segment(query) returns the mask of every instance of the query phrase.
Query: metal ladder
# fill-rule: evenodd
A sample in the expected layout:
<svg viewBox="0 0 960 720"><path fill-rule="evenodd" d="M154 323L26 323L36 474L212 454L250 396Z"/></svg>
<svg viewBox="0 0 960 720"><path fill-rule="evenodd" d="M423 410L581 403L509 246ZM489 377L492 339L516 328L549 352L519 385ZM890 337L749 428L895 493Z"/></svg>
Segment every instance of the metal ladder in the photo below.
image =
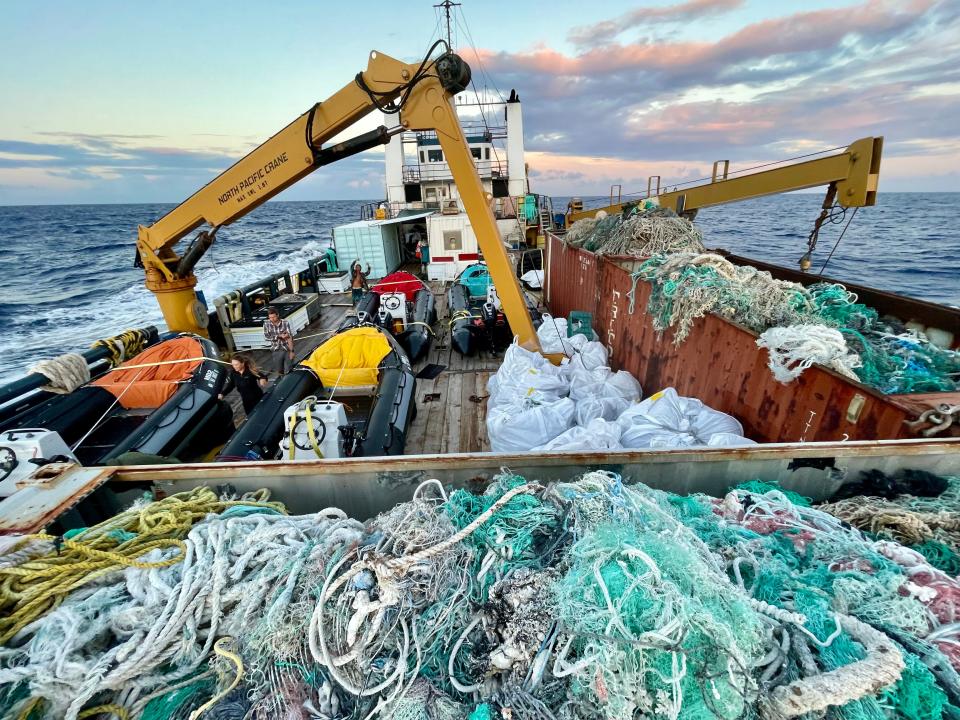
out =
<svg viewBox="0 0 960 720"><path fill-rule="evenodd" d="M552 200L549 196L542 196L538 196L539 204L539 220L541 231L545 232L553 229L553 223Z"/></svg>

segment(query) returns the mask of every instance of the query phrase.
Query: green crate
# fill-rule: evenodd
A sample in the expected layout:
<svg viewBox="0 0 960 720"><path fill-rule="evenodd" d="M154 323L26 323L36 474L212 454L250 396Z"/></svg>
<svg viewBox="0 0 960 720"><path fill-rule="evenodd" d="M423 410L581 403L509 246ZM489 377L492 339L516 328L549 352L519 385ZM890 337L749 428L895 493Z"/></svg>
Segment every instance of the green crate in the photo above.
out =
<svg viewBox="0 0 960 720"><path fill-rule="evenodd" d="M589 339L593 339L592 318L592 314L584 311L571 311L568 317L567 330L568 338L576 334L580 334L584 335Z"/></svg>

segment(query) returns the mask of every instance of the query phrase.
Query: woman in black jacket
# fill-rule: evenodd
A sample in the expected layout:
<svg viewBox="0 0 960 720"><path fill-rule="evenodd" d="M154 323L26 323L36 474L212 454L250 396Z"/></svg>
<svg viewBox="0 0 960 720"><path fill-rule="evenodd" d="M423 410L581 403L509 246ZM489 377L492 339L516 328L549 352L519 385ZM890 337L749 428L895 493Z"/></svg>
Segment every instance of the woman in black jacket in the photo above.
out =
<svg viewBox="0 0 960 720"><path fill-rule="evenodd" d="M242 403L245 413L249 415L252 410L263 396L263 389L267 383L267 378L258 369L256 365L248 355L241 353L236 353L231 360L232 367L227 382L218 398L223 399L224 395L236 388L241 397Z"/></svg>

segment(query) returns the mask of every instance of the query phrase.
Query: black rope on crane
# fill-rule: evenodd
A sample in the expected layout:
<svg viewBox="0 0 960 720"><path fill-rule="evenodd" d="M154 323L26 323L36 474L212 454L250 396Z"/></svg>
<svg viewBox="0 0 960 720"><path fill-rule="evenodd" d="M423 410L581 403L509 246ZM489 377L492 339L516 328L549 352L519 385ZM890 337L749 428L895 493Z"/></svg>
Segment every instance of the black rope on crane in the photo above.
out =
<svg viewBox="0 0 960 720"><path fill-rule="evenodd" d="M834 254L856 214L860 207L854 207L853 212L847 222L821 268L818 275L822 275L827 266Z"/></svg>
<svg viewBox="0 0 960 720"><path fill-rule="evenodd" d="M384 92L374 90L367 85L362 71L355 76L355 82L368 96L375 107L385 114L398 114L405 104L416 84L431 76L425 69L430 60L431 56L438 46L443 46L447 52L451 52L447 43L444 39L439 39L430 47L416 71L409 81L391 90ZM383 98L398 94L400 99L384 102Z"/></svg>

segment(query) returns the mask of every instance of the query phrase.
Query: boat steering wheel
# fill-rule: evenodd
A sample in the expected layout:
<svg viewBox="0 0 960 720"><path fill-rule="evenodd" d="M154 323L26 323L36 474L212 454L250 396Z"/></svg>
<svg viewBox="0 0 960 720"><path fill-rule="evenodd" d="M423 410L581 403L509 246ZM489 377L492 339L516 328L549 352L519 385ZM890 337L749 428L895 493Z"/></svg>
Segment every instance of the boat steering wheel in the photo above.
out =
<svg viewBox="0 0 960 720"><path fill-rule="evenodd" d="M306 417L299 417L293 427L291 434L291 441L298 450L312 450L314 449L309 442L309 433L307 434L308 442L306 445L300 445L297 440L298 432L301 424L306 422ZM319 424L319 431L316 438L316 445L319 447L325 439L327 432L327 426L321 418L313 416L312 419L315 429L317 424Z"/></svg>
<svg viewBox="0 0 960 720"><path fill-rule="evenodd" d="M0 446L0 482L4 481L10 476L14 469L18 466L19 462L14 451L10 448L6 446Z"/></svg>

